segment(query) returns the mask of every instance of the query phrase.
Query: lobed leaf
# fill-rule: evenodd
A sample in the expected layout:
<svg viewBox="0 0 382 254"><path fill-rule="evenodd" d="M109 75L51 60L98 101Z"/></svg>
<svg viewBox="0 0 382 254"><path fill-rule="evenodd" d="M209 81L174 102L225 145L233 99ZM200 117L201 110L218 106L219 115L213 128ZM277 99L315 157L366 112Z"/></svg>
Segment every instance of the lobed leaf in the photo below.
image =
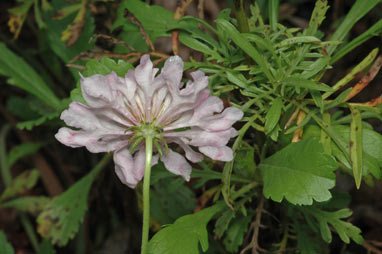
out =
<svg viewBox="0 0 382 254"><path fill-rule="evenodd" d="M224 203L218 203L197 213L181 217L176 220L174 224L169 225L154 235L152 239L149 241L148 252L150 254L199 254L199 242L204 253L206 252L209 246L208 241L208 233L206 228L207 224L212 218L216 214L224 207Z"/></svg>
<svg viewBox="0 0 382 254"><path fill-rule="evenodd" d="M324 154L322 146L316 139L310 138L297 143L293 143L287 146L262 162L259 166L263 175L264 187L263 191L266 198L270 198L275 201L281 202L284 197L291 203L297 205L311 205L314 200L320 202L328 200L332 197L329 191L335 184L335 174L332 172L338 167L335 161L331 156Z"/></svg>

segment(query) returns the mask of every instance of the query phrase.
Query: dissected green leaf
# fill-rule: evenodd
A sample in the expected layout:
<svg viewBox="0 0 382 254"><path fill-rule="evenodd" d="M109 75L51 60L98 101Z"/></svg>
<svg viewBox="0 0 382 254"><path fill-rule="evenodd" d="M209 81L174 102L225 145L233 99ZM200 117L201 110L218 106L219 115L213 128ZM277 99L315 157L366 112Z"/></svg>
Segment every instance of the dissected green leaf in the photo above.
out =
<svg viewBox="0 0 382 254"><path fill-rule="evenodd" d="M9 207L14 208L20 211L31 213L33 215L37 215L42 211L45 206L50 200L48 197L42 196L30 196L26 197L22 197L14 199L11 200L3 203L0 203L0 207Z"/></svg>
<svg viewBox="0 0 382 254"><path fill-rule="evenodd" d="M8 199L22 194L34 187L36 183L39 178L39 171L36 169L32 169L34 170L29 170L25 171L16 177L12 182L4 191L0 197L0 201L3 201Z"/></svg>
<svg viewBox="0 0 382 254"><path fill-rule="evenodd" d="M84 177L63 193L57 196L44 207L44 209L37 218L38 227L38 231L42 236L50 239L52 243L61 246L66 245L69 240L74 237L77 232L87 210L87 197L92 184L99 172L110 160L110 154L108 154Z"/></svg>
<svg viewBox="0 0 382 254"><path fill-rule="evenodd" d="M209 245L208 242L208 233L206 228L207 224L215 214L219 212L224 207L224 203L218 203L197 213L181 217L176 220L174 224L169 225L154 235L152 239L149 242L148 254L153 254L199 254L199 242L203 251L207 251Z"/></svg>
<svg viewBox="0 0 382 254"><path fill-rule="evenodd" d="M269 66L266 63L264 59L261 55L257 50L232 24L226 20L222 19L217 19L219 20L216 20L217 25L220 26L224 33L239 47L250 57L259 65L262 71L266 76L269 80L273 81L273 76L269 70Z"/></svg>
<svg viewBox="0 0 382 254"><path fill-rule="evenodd" d="M272 105L266 115L265 125L264 130L266 134L269 134L276 126L281 116L281 115L283 104L282 98L278 97L272 102Z"/></svg>
<svg viewBox="0 0 382 254"><path fill-rule="evenodd" d="M351 111L352 120L350 126L350 155L352 163L353 174L356 184L357 189L359 190L362 178L363 156L362 133L362 118L359 109L355 107L350 107Z"/></svg>
<svg viewBox="0 0 382 254"><path fill-rule="evenodd" d="M231 209L226 209L226 211L216 220L215 227L214 231L218 238L221 238L225 232L226 232L230 223L235 216L236 214L236 212Z"/></svg>
<svg viewBox="0 0 382 254"><path fill-rule="evenodd" d="M351 216L352 212L346 208L335 211L327 211L323 210L313 207L300 207L301 211L306 215L313 216L320 226L320 230L322 238L327 242L330 243L332 239L331 232L329 228L329 225L333 227L336 231L340 237L342 241L346 243L350 243L350 239L351 239L360 245L363 241L363 238L362 238L360 229L349 222L342 220Z"/></svg>
<svg viewBox="0 0 382 254"><path fill-rule="evenodd" d="M6 47L4 43L0 43L0 74L8 77L7 82L12 85L16 86L32 94L48 105L55 109L58 109L60 105L60 101L55 95L51 89L46 85L44 81L36 71L26 62L20 57L15 54L10 50Z"/></svg>
<svg viewBox="0 0 382 254"><path fill-rule="evenodd" d="M11 168L16 161L24 157L25 156L32 154L38 151L44 144L42 143L24 143L17 146L15 146L9 151L8 156L8 167Z"/></svg>
<svg viewBox="0 0 382 254"><path fill-rule="evenodd" d="M338 167L335 161L331 156L324 154L322 146L316 139L312 138L295 143L289 145L265 160L259 166L263 174L264 188L263 190L265 197L270 198L275 201L280 202L284 197L293 204L300 204L311 205L314 199L319 202L325 201L331 198L329 190L335 186L335 174L332 172Z"/></svg>
<svg viewBox="0 0 382 254"><path fill-rule="evenodd" d="M249 224L252 220L252 216L240 216L233 219L233 220L230 224L230 226L227 231L227 234L223 242L227 250L231 252L237 253L239 249L239 247L243 242L245 234L249 228Z"/></svg>
<svg viewBox="0 0 382 254"><path fill-rule="evenodd" d="M5 236L4 232L0 230L0 254L14 254L14 250L11 244L7 242L6 236Z"/></svg>

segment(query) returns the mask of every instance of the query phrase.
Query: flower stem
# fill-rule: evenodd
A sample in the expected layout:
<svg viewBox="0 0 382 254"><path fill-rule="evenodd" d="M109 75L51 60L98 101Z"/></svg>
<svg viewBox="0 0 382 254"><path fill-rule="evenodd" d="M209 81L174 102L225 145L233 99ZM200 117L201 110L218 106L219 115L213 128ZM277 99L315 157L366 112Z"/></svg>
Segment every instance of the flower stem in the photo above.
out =
<svg viewBox="0 0 382 254"><path fill-rule="evenodd" d="M143 220L142 237L141 254L147 254L148 241L149 233L150 208L150 177L151 173L152 155L152 150L153 138L150 134L145 137L146 153L145 170L144 174L143 193Z"/></svg>

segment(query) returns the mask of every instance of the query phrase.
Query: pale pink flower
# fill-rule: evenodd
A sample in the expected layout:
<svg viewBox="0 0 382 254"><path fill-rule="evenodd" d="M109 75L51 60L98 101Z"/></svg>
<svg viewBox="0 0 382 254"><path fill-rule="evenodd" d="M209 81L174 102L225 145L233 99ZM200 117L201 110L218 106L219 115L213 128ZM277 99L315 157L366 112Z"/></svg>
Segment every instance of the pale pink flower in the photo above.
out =
<svg viewBox="0 0 382 254"><path fill-rule="evenodd" d="M153 65L148 55L144 55L135 70L129 70L124 78L120 78L113 72L108 75L95 75L86 78L82 77L81 82L82 94L88 105L77 102L72 102L67 110L62 112L61 118L69 126L76 128L75 130L65 127L61 128L55 136L62 143L71 147L79 147L84 146L91 152L97 153L114 151L115 172L122 182L132 188L141 180L144 174L145 162L145 148L144 141L137 146L132 147L137 138L132 138L144 126L154 126L160 138L154 148L153 165L157 163L159 157L170 172L183 176L188 182L192 168L183 155L171 149L164 149L167 144L173 143L178 145L184 150L186 159L194 163L203 161L203 154L215 160L228 161L233 159L232 149L226 146L231 137L237 136L237 132L231 125L243 117L243 112L237 108L229 107L224 110L222 100L215 96L210 96L210 92L207 88L208 79L201 70L191 73L193 80L184 85L181 81L183 70L183 62L180 57L175 56L168 59L159 75L155 76L158 71ZM191 146L197 147L199 152L194 151Z"/></svg>

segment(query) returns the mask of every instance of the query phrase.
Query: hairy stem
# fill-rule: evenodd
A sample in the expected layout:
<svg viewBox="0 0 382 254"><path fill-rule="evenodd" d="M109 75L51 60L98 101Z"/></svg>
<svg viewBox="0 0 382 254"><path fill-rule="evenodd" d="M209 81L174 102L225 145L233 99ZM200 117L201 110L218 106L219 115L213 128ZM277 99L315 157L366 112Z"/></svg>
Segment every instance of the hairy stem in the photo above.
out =
<svg viewBox="0 0 382 254"><path fill-rule="evenodd" d="M144 174L143 193L143 220L142 237L141 254L147 254L148 241L149 233L150 208L150 179L152 159L152 149L153 139L151 135L147 135L145 138L146 152L145 170Z"/></svg>

